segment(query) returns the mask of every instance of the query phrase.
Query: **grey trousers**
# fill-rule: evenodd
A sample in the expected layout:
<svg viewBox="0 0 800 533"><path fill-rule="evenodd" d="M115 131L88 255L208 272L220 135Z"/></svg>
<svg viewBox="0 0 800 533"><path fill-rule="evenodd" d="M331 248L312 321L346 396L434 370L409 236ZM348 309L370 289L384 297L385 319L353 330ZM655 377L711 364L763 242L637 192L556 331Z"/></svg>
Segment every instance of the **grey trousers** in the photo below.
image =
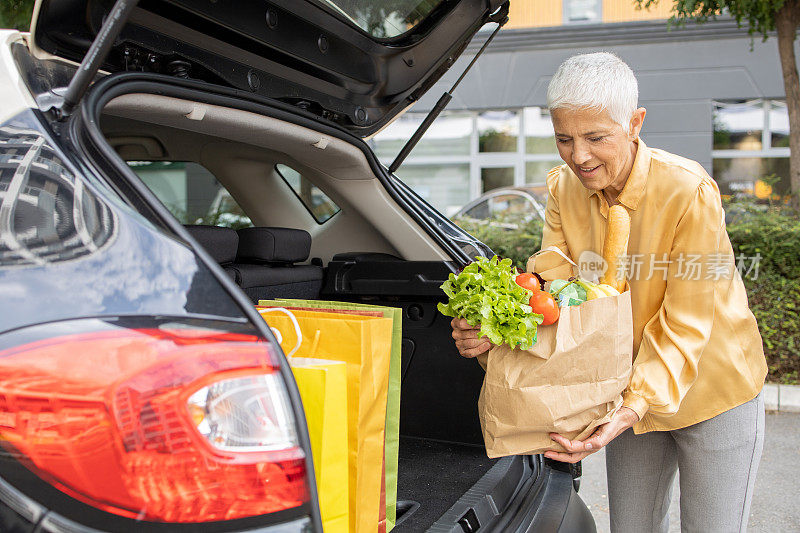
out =
<svg viewBox="0 0 800 533"><path fill-rule="evenodd" d="M674 477L679 469L681 528L683 532L746 532L756 473L763 447L765 417L763 397L760 393L756 398L710 419L682 429L636 435L629 428L606 446L606 459L611 531L615 533L668 532L668 511Z"/></svg>

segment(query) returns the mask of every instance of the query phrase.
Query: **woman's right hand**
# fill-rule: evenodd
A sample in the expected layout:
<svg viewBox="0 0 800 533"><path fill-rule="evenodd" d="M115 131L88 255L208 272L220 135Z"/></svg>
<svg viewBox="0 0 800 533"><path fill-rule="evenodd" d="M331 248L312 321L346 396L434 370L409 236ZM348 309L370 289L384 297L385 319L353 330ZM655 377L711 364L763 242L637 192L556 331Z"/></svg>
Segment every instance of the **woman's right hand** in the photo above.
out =
<svg viewBox="0 0 800 533"><path fill-rule="evenodd" d="M494 346L486 336L479 337L480 325L474 327L469 325L465 319L455 318L451 321L451 326L453 330L452 336L460 355L467 358L473 358L487 352Z"/></svg>

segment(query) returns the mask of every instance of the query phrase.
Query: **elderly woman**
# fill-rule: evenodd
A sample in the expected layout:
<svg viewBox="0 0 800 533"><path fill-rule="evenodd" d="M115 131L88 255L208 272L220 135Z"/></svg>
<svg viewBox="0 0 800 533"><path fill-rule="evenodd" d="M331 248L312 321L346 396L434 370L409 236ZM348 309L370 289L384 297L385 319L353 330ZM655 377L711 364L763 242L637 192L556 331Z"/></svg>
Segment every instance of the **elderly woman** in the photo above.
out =
<svg viewBox="0 0 800 533"><path fill-rule="evenodd" d="M743 531L746 526L764 435L764 405L760 393L767 370L757 323L749 309L743 281L736 270L717 185L699 163L648 146L639 138L646 110L637 106L638 88L633 72L622 60L607 52L570 57L562 64L549 85L547 97L559 153L566 164L552 170L547 177L548 197L542 247L557 246L576 261L584 251L602 252L609 206L622 204L632 216L627 260L634 324L634 361L630 383L623 395L623 406L585 441L571 441L557 434L550 435L567 453L546 452L546 458L574 463L605 446L612 531L629 532L667 531L671 485L680 470L681 524L683 531ZM490 343L462 320L453 320L454 337L461 356L474 357L490 349ZM549 280L570 276L570 265L554 254L545 254L529 261L529 268Z"/></svg>

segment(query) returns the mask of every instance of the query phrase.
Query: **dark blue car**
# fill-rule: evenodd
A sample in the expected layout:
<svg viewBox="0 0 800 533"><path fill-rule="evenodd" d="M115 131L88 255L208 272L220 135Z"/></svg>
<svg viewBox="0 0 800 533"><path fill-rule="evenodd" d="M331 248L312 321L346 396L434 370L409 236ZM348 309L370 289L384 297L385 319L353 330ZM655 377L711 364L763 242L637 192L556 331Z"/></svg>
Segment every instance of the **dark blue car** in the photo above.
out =
<svg viewBox="0 0 800 533"><path fill-rule="evenodd" d="M263 298L329 299L395 306L403 309L401 431L397 531L594 531L593 520L573 488L574 471L534 455L487 460L475 409L483 373L476 363L459 357L450 336L449 319L435 312L443 279L489 249L445 219L384 168L363 141L412 104L445 73L481 26L504 17L502 0L271 0L267 1L223 0L38 0L31 34L0 30L0 532L185 531L322 532L307 430L297 389L282 350L252 304Z"/></svg>

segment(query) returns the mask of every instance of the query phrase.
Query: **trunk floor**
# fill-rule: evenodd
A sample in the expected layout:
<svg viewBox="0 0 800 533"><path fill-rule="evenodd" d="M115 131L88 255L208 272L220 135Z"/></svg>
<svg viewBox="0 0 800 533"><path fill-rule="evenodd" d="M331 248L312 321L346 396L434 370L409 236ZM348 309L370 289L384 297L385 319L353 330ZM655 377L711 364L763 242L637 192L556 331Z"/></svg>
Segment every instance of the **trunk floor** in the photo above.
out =
<svg viewBox="0 0 800 533"><path fill-rule="evenodd" d="M398 487L398 500L412 500L420 504L420 508L393 530L398 533L423 532L429 527L443 514L496 463L497 459L489 459L483 447L455 444L401 436L399 450Z"/></svg>

